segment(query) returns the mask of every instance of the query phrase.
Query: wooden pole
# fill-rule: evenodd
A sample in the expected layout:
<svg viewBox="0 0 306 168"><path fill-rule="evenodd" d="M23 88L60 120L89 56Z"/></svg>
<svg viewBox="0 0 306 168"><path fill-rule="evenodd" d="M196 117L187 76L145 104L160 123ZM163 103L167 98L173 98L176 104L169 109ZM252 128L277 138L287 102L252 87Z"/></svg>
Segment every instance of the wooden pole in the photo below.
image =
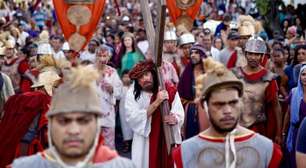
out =
<svg viewBox="0 0 306 168"><path fill-rule="evenodd" d="M156 60L156 66L159 81L159 85L163 91L166 89L165 86L164 81L162 78L162 74L161 70L162 64L163 44L164 38L165 20L166 16L166 5L165 0L160 0L159 8L158 15L159 13L158 20L158 24L155 39L155 44L154 53ZM167 124L168 123L163 123L163 126L164 132L167 148L168 154L170 154L172 148L175 144L175 139L174 134L173 127ZM169 115L170 109L169 100L164 100L166 101L163 101L160 107L162 115L163 120L165 115Z"/></svg>
<svg viewBox="0 0 306 168"><path fill-rule="evenodd" d="M164 37L165 22L166 16L166 5L165 0L159 0L158 17L158 21L157 30L155 31L152 18L148 0L140 0L140 1L142 12L144 19L146 32L149 43L149 49L155 49L150 51L154 54L153 59L155 63L157 68L155 69L157 70L159 86L160 86L163 91L165 88L164 80L162 78L161 68L162 64L163 45ZM174 132L172 126L169 125L165 123L163 123L163 129L165 137L167 147L167 151L170 155L172 147L175 145L175 141ZM165 115L169 115L170 110L170 106L168 100L165 100L160 106L163 120Z"/></svg>

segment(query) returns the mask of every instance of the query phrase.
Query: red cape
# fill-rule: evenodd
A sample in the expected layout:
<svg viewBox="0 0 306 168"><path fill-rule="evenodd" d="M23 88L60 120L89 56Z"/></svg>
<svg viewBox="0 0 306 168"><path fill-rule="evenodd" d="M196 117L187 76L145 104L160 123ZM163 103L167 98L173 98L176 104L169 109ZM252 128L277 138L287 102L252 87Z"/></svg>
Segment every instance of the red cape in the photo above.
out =
<svg viewBox="0 0 306 168"><path fill-rule="evenodd" d="M34 92L28 92L23 94L15 95L9 98L4 107L5 114L1 123L0 124L0 156L0 168L4 167L12 162L15 156L16 149L21 139L25 134L36 116L41 112L41 118L39 122L39 128L47 124L45 117L45 113L48 111L51 98L47 95L41 92L36 91Z"/></svg>
<svg viewBox="0 0 306 168"><path fill-rule="evenodd" d="M149 137L149 168L172 168L173 166L173 160L170 153L170 155L168 155L166 142L163 130L163 123L160 108L156 108L158 109L153 113L152 118L151 127L151 131ZM166 84L166 89L168 93L169 97L169 104L171 105L175 97L176 92L177 92L175 87ZM156 99L156 95L152 95L151 103Z"/></svg>

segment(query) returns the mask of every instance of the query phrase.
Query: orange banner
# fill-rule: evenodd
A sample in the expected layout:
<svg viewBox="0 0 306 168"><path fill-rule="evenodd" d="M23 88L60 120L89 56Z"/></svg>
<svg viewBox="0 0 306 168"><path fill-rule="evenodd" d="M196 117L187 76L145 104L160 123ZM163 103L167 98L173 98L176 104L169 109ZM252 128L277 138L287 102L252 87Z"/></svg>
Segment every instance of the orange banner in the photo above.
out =
<svg viewBox="0 0 306 168"><path fill-rule="evenodd" d="M188 18L193 22L197 15L200 9L201 3L202 5L203 0L166 0L167 4L167 7L169 11L169 14L171 18L173 23L177 25L178 24L177 21L184 17L184 18Z"/></svg>
<svg viewBox="0 0 306 168"><path fill-rule="evenodd" d="M89 41L96 30L96 27L99 22L102 15L105 3L105 0L96 0L92 3L84 2L85 3L79 2L74 4L64 0L52 0L55 8L56 15L62 30L65 38L68 42L73 50L79 51L85 47Z"/></svg>

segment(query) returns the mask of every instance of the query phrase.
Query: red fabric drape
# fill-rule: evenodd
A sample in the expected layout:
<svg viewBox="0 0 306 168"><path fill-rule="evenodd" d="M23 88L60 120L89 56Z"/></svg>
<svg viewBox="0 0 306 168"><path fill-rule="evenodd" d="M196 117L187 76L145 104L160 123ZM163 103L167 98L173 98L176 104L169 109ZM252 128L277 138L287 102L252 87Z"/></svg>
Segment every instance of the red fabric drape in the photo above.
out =
<svg viewBox="0 0 306 168"><path fill-rule="evenodd" d="M80 27L80 34L86 37L87 41L83 46L83 49L89 41L96 30L96 27L99 22L102 15L105 3L105 0L98 0L93 4L85 5L91 10L92 16L89 23ZM53 2L55 9L56 15L63 32L66 40L68 41L69 37L76 32L76 25L75 27L72 23L71 24L67 18L66 12L71 5L66 4L64 0L53 0Z"/></svg>
<svg viewBox="0 0 306 168"><path fill-rule="evenodd" d="M230 58L227 64L227 68L230 69L235 67L236 66L237 58L238 58L237 51L234 51L230 57Z"/></svg>
<svg viewBox="0 0 306 168"><path fill-rule="evenodd" d="M163 123L160 108L159 108L152 114L151 130L149 138L149 168L172 168L173 166L173 160L171 154L168 155L166 142L163 130ZM166 84L166 89L168 93L169 97L169 103L171 106L171 104L174 99L176 92L176 87L172 86ZM152 103L156 98L156 95L154 95L151 100Z"/></svg>
<svg viewBox="0 0 306 168"><path fill-rule="evenodd" d="M46 122L41 122L44 118L45 114L48 110L48 104L50 104L51 97L47 95L37 91L38 92L29 92L22 94L13 96L9 98L4 107L5 114L1 123L0 124L0 155L0 168L4 167L12 162L15 156L16 150L20 142L21 138L25 135L33 120L40 112L41 114L41 119L39 124L43 124ZM42 125L39 125L39 127L42 127ZM33 142L34 144L38 142Z"/></svg>

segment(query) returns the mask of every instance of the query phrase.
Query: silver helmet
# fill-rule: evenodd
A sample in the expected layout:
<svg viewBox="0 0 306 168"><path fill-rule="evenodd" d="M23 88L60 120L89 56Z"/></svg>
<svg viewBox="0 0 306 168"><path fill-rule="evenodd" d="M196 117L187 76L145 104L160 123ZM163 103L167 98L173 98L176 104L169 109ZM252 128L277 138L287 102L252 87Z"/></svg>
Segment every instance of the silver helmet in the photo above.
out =
<svg viewBox="0 0 306 168"><path fill-rule="evenodd" d="M246 52L257 53L265 54L267 50L267 48L266 44L264 40L257 36L253 37L252 37L247 41L245 50Z"/></svg>
<svg viewBox="0 0 306 168"><path fill-rule="evenodd" d="M164 41L177 41L177 37L175 31L166 31L164 37Z"/></svg>
<svg viewBox="0 0 306 168"><path fill-rule="evenodd" d="M179 44L180 46L186 44L191 44L195 43L195 38L193 34L190 33L186 33L184 34L179 37Z"/></svg>

